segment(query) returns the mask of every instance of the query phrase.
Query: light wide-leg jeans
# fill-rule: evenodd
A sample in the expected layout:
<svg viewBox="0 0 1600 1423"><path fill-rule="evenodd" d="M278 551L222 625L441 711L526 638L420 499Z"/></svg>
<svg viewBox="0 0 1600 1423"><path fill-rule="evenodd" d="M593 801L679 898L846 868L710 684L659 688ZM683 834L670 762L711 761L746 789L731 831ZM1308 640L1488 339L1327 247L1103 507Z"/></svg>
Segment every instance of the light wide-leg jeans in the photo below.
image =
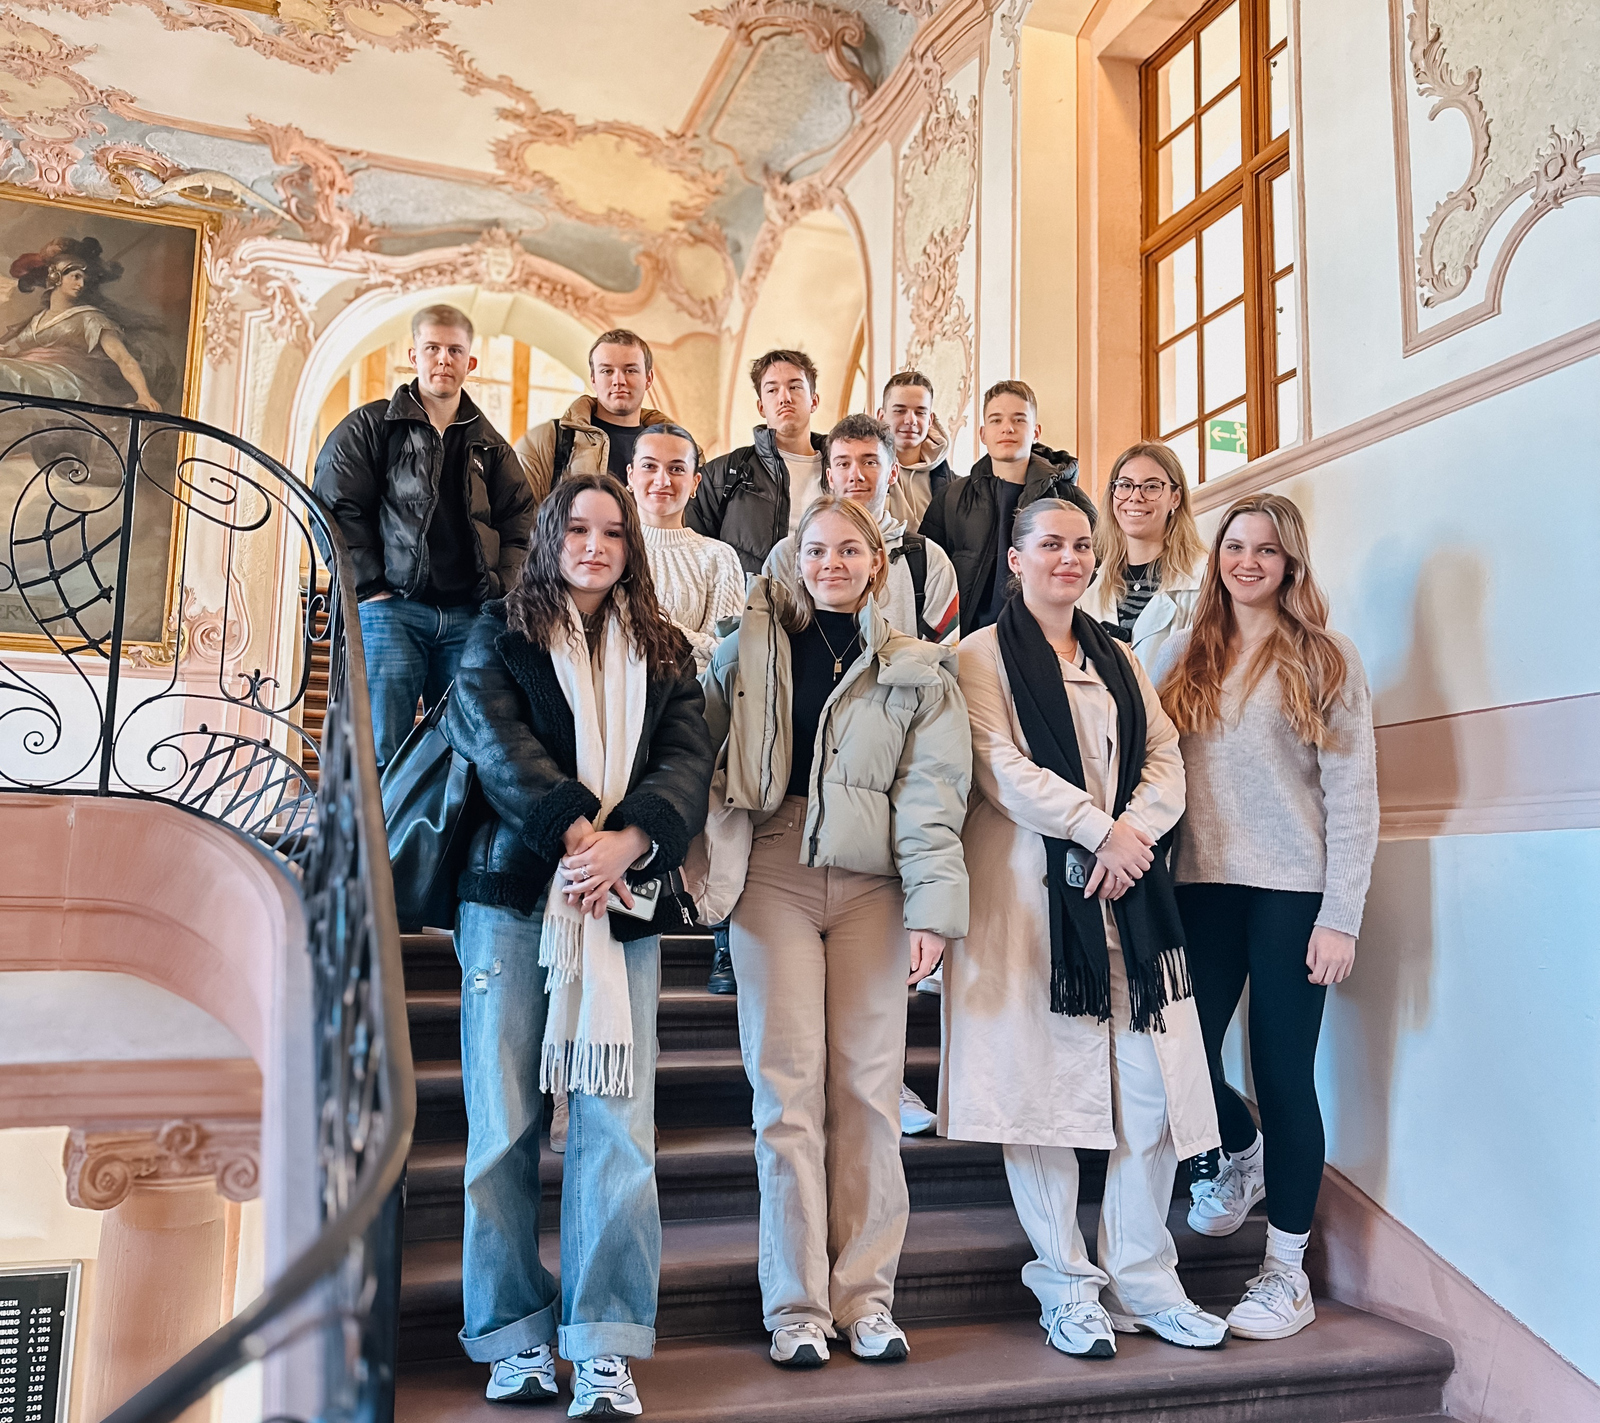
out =
<svg viewBox="0 0 1600 1423"><path fill-rule="evenodd" d="M759 1275L767 1330L806 1321L843 1328L870 1314L892 1311L894 1281L910 1211L900 1152L899 1096L906 1043L909 950L900 880L800 863L806 800L792 796L755 835L745 889L729 923L743 1058L753 1090L760 1206Z"/></svg>
<svg viewBox="0 0 1600 1423"><path fill-rule="evenodd" d="M661 1250L661 1227L655 1175L654 1112L659 986L659 939L650 936L624 944L634 1037L634 1095L630 1098L570 1094L568 1143L563 1165L559 1314L555 1281L540 1260L539 1136L542 1123L539 1059L547 1012L546 971L537 964L543 905L531 916L503 907L463 902L457 919L456 948L462 967L462 1069L468 1120L463 1258L464 1327L458 1337L470 1359L494 1362L556 1339L563 1357L577 1362L607 1354L646 1358L653 1353Z"/></svg>

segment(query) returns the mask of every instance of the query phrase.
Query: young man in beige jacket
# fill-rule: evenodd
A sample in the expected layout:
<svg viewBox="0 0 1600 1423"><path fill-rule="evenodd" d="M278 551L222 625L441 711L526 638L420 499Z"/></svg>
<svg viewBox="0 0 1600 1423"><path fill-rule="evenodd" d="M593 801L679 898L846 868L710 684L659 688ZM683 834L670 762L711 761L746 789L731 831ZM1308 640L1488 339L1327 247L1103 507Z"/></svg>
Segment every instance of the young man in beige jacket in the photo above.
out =
<svg viewBox="0 0 1600 1423"><path fill-rule="evenodd" d="M559 419L547 421L528 430L514 445L538 504L561 476L569 472L584 473L609 472L626 486L628 468L640 429L669 421L670 416L644 403L653 383L653 354L644 339L630 330L618 328L599 335L588 353L594 395L579 396Z"/></svg>

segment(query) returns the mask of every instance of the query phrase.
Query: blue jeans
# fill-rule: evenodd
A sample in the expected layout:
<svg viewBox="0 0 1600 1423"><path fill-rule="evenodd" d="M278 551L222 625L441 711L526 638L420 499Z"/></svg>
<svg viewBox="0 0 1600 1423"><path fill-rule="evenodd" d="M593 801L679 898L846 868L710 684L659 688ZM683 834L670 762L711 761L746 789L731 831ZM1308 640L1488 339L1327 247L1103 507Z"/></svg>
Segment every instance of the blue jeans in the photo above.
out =
<svg viewBox="0 0 1600 1423"><path fill-rule="evenodd" d="M574 1362L611 1354L645 1358L653 1354L661 1253L661 1226L655 1174L654 1105L659 987L659 940L654 936L625 943L635 1049L634 1094L631 1098L571 1094L561 1202L560 1312L556 1312L556 1284L540 1260L539 1136L543 1118L538 1065L547 1012L546 971L537 964L543 905L532 915L477 903L462 903L455 942L463 973L461 1022L463 1079L469 1127L466 1167L463 1263L464 1325L459 1337L467 1356L478 1362L498 1361L557 1338L561 1355Z"/></svg>
<svg viewBox="0 0 1600 1423"><path fill-rule="evenodd" d="M477 605L439 607L397 596L363 601L358 607L366 661L378 769L382 771L414 726L419 697L431 708L454 680L468 631L477 614Z"/></svg>

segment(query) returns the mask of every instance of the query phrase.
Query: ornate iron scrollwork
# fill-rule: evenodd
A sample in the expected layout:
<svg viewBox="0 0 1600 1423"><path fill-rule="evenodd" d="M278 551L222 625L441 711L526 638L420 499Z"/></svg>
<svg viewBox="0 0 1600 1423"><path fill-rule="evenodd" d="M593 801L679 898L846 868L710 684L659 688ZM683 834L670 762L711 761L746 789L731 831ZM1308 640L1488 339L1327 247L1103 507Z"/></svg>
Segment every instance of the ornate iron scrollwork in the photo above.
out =
<svg viewBox="0 0 1600 1423"><path fill-rule="evenodd" d="M228 825L265 846L296 884L304 904L313 986L321 1235L260 1299L110 1415L114 1423L165 1423L240 1367L315 1329L324 1342L320 1419L379 1419L392 1409L398 1265L397 1194L416 1113L399 950L351 566L335 523L313 494L282 465L229 433L175 416L0 394L0 790L120 796L165 802ZM329 669L320 741L303 726L314 666Z"/></svg>

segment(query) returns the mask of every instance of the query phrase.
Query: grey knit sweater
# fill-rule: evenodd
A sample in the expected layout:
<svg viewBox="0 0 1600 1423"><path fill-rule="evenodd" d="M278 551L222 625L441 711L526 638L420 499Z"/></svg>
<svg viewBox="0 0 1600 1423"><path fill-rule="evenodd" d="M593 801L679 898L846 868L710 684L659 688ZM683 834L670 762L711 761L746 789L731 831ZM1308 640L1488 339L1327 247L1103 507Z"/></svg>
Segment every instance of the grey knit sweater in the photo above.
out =
<svg viewBox="0 0 1600 1423"><path fill-rule="evenodd" d="M1344 635L1333 632L1349 666L1342 694L1329 714L1335 747L1326 751L1300 742L1282 715L1277 674L1269 671L1240 705L1244 667L1235 667L1223 684L1220 723L1203 733L1182 735L1180 743L1186 775L1186 814L1177 831L1176 883L1221 883L1324 894L1316 925L1356 935L1359 931L1378 838L1379 818L1371 696L1357 649ZM1188 631L1174 635L1161 650L1155 677L1158 683L1186 647Z"/></svg>

